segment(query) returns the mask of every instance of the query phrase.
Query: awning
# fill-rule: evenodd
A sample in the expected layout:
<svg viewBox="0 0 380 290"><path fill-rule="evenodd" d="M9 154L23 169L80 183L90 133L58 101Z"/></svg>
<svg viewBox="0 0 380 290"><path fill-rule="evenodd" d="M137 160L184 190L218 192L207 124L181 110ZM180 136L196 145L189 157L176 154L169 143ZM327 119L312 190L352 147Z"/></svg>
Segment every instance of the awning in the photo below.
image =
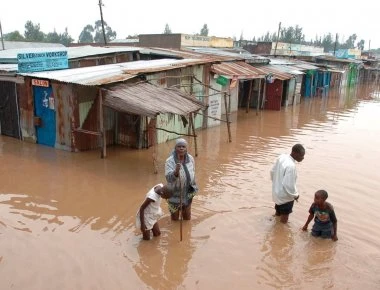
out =
<svg viewBox="0 0 380 290"><path fill-rule="evenodd" d="M222 62L224 63L217 64L213 64L211 67L211 71L215 73L226 77L230 79L235 78L244 80L245 79L253 79L264 78L265 76L266 75L259 72L251 65L244 62Z"/></svg>
<svg viewBox="0 0 380 290"><path fill-rule="evenodd" d="M287 80L293 78L292 74L287 73L279 70L279 68L275 65L265 65L267 66L262 66L255 68L260 71L266 75L268 74L272 74L275 78L284 81L282 80Z"/></svg>
<svg viewBox="0 0 380 290"><path fill-rule="evenodd" d="M206 106L194 96L192 96L174 88L164 88L153 85L149 83L140 83L136 84L123 84L103 89L104 93L104 105L114 109L115 110L133 114L146 116L150 117L154 117L159 114L173 113L179 115L185 115L202 109L206 109Z"/></svg>

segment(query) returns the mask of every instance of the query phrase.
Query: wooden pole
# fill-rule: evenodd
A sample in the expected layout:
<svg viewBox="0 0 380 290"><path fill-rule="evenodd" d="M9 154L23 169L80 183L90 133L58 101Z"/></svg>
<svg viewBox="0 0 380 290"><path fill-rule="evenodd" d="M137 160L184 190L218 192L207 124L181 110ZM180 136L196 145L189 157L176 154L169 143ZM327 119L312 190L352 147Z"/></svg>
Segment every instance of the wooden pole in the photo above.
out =
<svg viewBox="0 0 380 290"><path fill-rule="evenodd" d="M157 134L156 125L157 123L155 119L154 125L155 123L153 134L153 157L154 173L157 174L158 172L157 152L158 137Z"/></svg>
<svg viewBox="0 0 380 290"><path fill-rule="evenodd" d="M101 23L102 27L102 31L104 39L104 45L107 45L107 41L104 27L104 22L103 18L102 7L103 5L102 0L99 0L99 4L98 4L100 9Z"/></svg>
<svg viewBox="0 0 380 290"><path fill-rule="evenodd" d="M180 204L179 211L180 229L180 241L182 241L183 233L183 197L182 186L180 172L178 176L179 177L180 187Z"/></svg>
<svg viewBox="0 0 380 290"><path fill-rule="evenodd" d="M246 113L250 112L249 111L249 107L251 98L251 96L253 85L253 80L251 80L250 83L249 93L248 95L246 107Z"/></svg>
<svg viewBox="0 0 380 290"><path fill-rule="evenodd" d="M99 96L98 94L99 102L99 126L100 135L101 153L101 158L106 158L106 135L104 129L104 120L103 101L102 91L103 90L99 89Z"/></svg>
<svg viewBox="0 0 380 290"><path fill-rule="evenodd" d="M5 50L4 42L2 30L1 21L0 22L0 34L2 45L2 50Z"/></svg>
<svg viewBox="0 0 380 290"><path fill-rule="evenodd" d="M264 83L263 94L262 100L261 109L264 109L266 98L266 88L267 86L266 79L264 79Z"/></svg>
<svg viewBox="0 0 380 290"><path fill-rule="evenodd" d="M256 115L258 115L258 113L260 105L260 101L261 87L261 79L257 79L259 80L259 88L257 100L256 109Z"/></svg>
<svg viewBox="0 0 380 290"><path fill-rule="evenodd" d="M226 115L227 125L229 142L232 142L230 126L229 115L227 103L227 100L226 93L224 93L224 99L225 107Z"/></svg>
<svg viewBox="0 0 380 290"><path fill-rule="evenodd" d="M276 58L277 48L278 43L279 39L279 36L281 28L281 21L279 24L277 37L275 47L274 55Z"/></svg>
<svg viewBox="0 0 380 290"><path fill-rule="evenodd" d="M192 128L192 133L194 137L195 154L196 158L198 156L197 141L197 137L195 133L194 118L194 114L192 113L190 113L189 117L191 126Z"/></svg>

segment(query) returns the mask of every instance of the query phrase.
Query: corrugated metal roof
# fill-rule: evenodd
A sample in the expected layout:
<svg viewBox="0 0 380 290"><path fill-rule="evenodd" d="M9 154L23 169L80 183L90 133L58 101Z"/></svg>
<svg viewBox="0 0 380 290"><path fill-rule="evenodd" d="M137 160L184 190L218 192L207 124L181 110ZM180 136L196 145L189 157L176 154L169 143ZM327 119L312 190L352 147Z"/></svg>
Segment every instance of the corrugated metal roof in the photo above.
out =
<svg viewBox="0 0 380 290"><path fill-rule="evenodd" d="M158 59L160 60L139 61L105 65L90 67L71 69L60 70L31 73L20 73L20 75L38 78L54 80L62 82L93 86L100 85L124 81L132 78L139 74L149 73L175 69L192 65L204 63L205 61L198 59L187 59L183 60L169 59Z"/></svg>
<svg viewBox="0 0 380 290"><path fill-rule="evenodd" d="M265 73L261 73L252 66L243 62L225 62L223 63L217 64L213 64L211 67L211 71L220 75L222 75L228 78L249 79L265 78Z"/></svg>
<svg viewBox="0 0 380 290"><path fill-rule="evenodd" d="M228 58L228 60L245 60L246 62L253 63L268 63L269 59L268 58L257 55L252 54L248 52L244 53L241 51L236 51L236 52L232 50L227 51L224 49L215 48L203 47L187 47L188 50L192 50L197 52L199 53L212 55L217 56L222 56Z"/></svg>
<svg viewBox="0 0 380 290"><path fill-rule="evenodd" d="M154 55L167 56L181 58L210 58L210 56L209 55L205 55L197 52L183 50L179 50L163 48L157 48L153 47L155 48L141 48L140 51L141 54L150 54Z"/></svg>
<svg viewBox="0 0 380 290"><path fill-rule="evenodd" d="M270 58L270 64L273 65L293 65L296 63L287 59L279 58Z"/></svg>
<svg viewBox="0 0 380 290"><path fill-rule="evenodd" d="M145 82L131 85L123 84L112 87L104 91L104 105L112 108L118 111L151 117L154 117L159 114L171 113L179 115L186 115L197 110L206 108L206 106L194 97L184 93L178 89L169 89L156 86Z"/></svg>
<svg viewBox="0 0 380 290"><path fill-rule="evenodd" d="M17 54L20 53L40 52L63 51L68 51L68 59L75 59L79 58L92 57L97 55L101 55L118 53L138 51L142 48L137 47L121 46L104 47L86 46L78 46L76 47L34 47L28 48L8 49L0 51L0 62L5 63L17 63Z"/></svg>
<svg viewBox="0 0 380 290"><path fill-rule="evenodd" d="M66 47L62 44L58 43L34 42L20 41L5 41L4 39L4 45L5 49L10 49L31 48L35 47L33 48L39 47L37 48L46 47L58 47L62 48Z"/></svg>
<svg viewBox="0 0 380 290"><path fill-rule="evenodd" d="M0 72L17 72L18 68L18 65L16 64L0 64Z"/></svg>
<svg viewBox="0 0 380 290"><path fill-rule="evenodd" d="M304 70L317 70L318 68L319 67L310 64L304 63L297 63L293 66L295 69Z"/></svg>
<svg viewBox="0 0 380 290"><path fill-rule="evenodd" d="M266 75L271 74L277 79L284 80L291 79L293 76L291 74L284 72L281 71L273 65L266 65L264 66L256 67L254 68L260 72L260 73Z"/></svg>
<svg viewBox="0 0 380 290"><path fill-rule="evenodd" d="M277 64L275 65L276 69L277 69L283 72L288 73L294 75L301 75L306 73L299 70L298 70L292 65L283 65Z"/></svg>
<svg viewBox="0 0 380 290"><path fill-rule="evenodd" d="M343 59L337 58L333 56L323 55L325 56L317 56L316 59L329 61L334 62L349 63L353 63L358 64L362 63L362 60L356 59L352 59L346 58L348 59Z"/></svg>

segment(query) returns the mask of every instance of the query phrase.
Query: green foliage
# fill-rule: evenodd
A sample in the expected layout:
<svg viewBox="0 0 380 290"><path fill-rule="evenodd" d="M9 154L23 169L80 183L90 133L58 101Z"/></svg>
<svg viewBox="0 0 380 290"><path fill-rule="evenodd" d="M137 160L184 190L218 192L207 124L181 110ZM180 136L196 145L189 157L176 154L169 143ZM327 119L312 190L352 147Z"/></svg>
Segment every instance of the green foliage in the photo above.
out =
<svg viewBox="0 0 380 290"><path fill-rule="evenodd" d="M97 43L104 43L104 38L103 33L101 20L99 20L95 22L95 27L94 25L95 32L94 41ZM107 25L107 24L104 20L103 22L105 33L105 35L107 42L111 42L110 41L115 39L117 33L111 29L111 27Z"/></svg>
<svg viewBox="0 0 380 290"><path fill-rule="evenodd" d="M25 30L24 34L25 38L26 41L43 42L45 39L45 34L41 31L40 30L40 24L33 24L33 22L29 20L28 20L25 25Z"/></svg>
<svg viewBox="0 0 380 290"><path fill-rule="evenodd" d="M168 24L169 23L166 23L164 31L164 34L171 34L172 32Z"/></svg>
<svg viewBox="0 0 380 290"><path fill-rule="evenodd" d="M68 30L66 26L65 31L65 32L59 35L60 37L60 41L58 42L64 45L67 46L75 40L68 34Z"/></svg>
<svg viewBox="0 0 380 290"><path fill-rule="evenodd" d="M325 52L333 51L335 46L336 49L349 49L353 48L364 49L365 40L361 40L356 42L357 38L356 34L351 34L345 42L339 43L339 40L336 41L331 33L322 36L316 35L314 40L306 41L303 32L303 28L297 25L294 27L285 27L280 29L280 33L278 39L279 42L293 43L297 43L306 45L321 46L323 47ZM272 34L268 31L265 35L257 38L257 41L268 42L273 42L277 41L277 35L274 31Z"/></svg>
<svg viewBox="0 0 380 290"><path fill-rule="evenodd" d="M200 31L200 35L203 36L208 36L209 30L207 24L204 24L201 30Z"/></svg>
<svg viewBox="0 0 380 290"><path fill-rule="evenodd" d="M3 34L5 35L3 37L5 41L25 41L25 40L24 36L21 35L19 31L14 31L7 34Z"/></svg>
<svg viewBox="0 0 380 290"><path fill-rule="evenodd" d="M7 34L4 36L4 40L13 41L22 41L39 42L60 43L64 45L67 45L73 41L66 28L64 33L60 34L55 31L55 30L46 34L40 30L40 24L34 24L32 21L28 20L25 24L24 36L21 35L19 31L15 31Z"/></svg>
<svg viewBox="0 0 380 290"><path fill-rule="evenodd" d="M102 24L101 20L96 20L94 26L93 26L89 24L85 26L79 36L78 42L81 43L104 43L104 38ZM116 38L117 32L113 31L111 27L104 21L103 23L105 32L105 35L107 43Z"/></svg>
<svg viewBox="0 0 380 290"><path fill-rule="evenodd" d="M79 36L78 43L92 43L94 42L94 38L92 34L93 34L94 30L93 26L91 25L86 25L83 29Z"/></svg>
<svg viewBox="0 0 380 290"><path fill-rule="evenodd" d="M45 41L51 43L59 43L61 39L60 40L60 36L54 29L54 32L51 32L46 35L46 37Z"/></svg>

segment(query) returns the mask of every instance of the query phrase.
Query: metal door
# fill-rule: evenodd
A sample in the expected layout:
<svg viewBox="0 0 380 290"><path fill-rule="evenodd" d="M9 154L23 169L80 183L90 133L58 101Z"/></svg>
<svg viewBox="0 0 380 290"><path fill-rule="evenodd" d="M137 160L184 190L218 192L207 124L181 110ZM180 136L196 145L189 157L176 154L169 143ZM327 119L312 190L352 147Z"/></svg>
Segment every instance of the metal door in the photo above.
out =
<svg viewBox="0 0 380 290"><path fill-rule="evenodd" d="M53 147L55 146L56 136L56 117L54 105L54 99L52 89L51 87L45 87L33 86L34 102L35 116L39 120L36 125L37 143Z"/></svg>
<svg viewBox="0 0 380 290"><path fill-rule="evenodd" d="M267 83L266 94L266 99L264 109L269 110L279 110L281 109L281 105L283 88L283 82L278 79L274 79L276 80L272 83Z"/></svg>
<svg viewBox="0 0 380 290"><path fill-rule="evenodd" d="M17 98L16 89L16 85L14 82L0 81L0 129L2 135L11 136L11 137L20 138L19 117L18 105Z"/></svg>

